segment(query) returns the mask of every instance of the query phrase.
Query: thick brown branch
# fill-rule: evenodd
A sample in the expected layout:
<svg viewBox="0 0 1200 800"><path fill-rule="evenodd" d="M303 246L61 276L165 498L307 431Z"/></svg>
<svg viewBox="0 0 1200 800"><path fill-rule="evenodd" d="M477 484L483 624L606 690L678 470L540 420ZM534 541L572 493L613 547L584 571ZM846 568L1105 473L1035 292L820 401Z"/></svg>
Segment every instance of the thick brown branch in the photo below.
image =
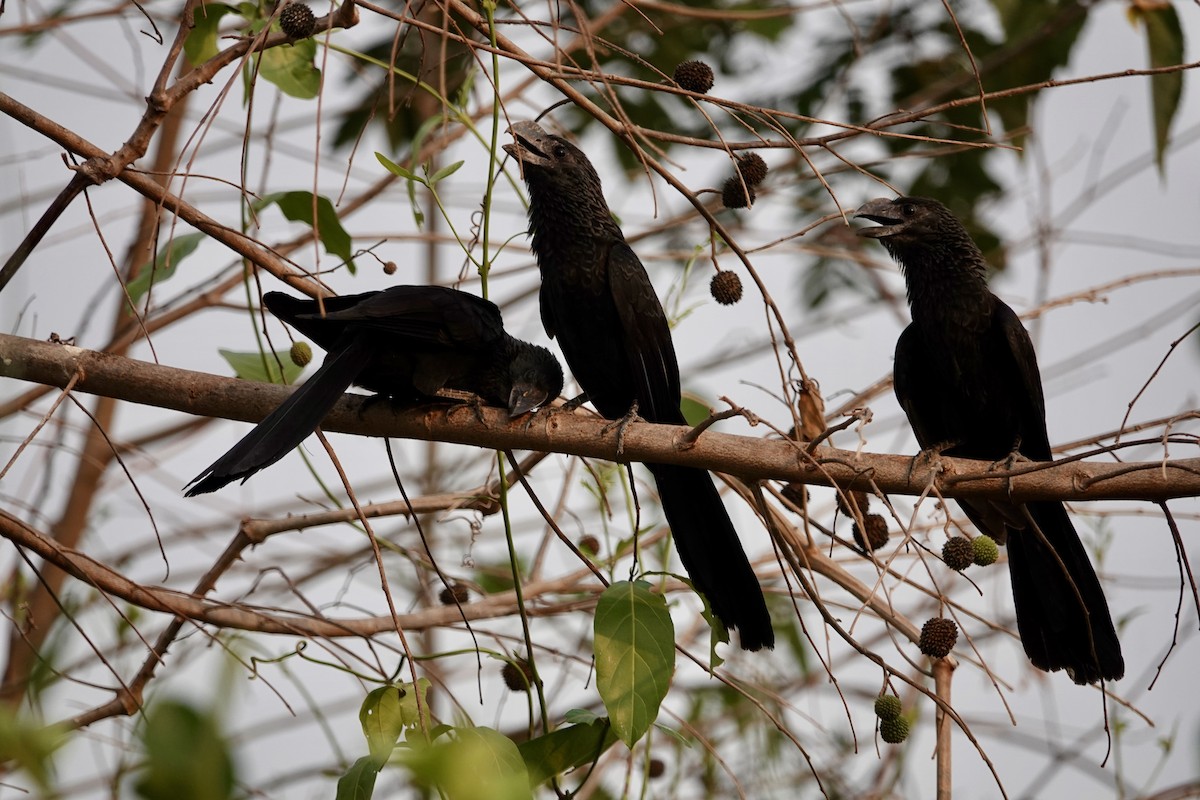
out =
<svg viewBox="0 0 1200 800"><path fill-rule="evenodd" d="M869 476L884 493L916 496L926 492L931 476L928 466L904 455L864 454L823 447L810 456L795 442L707 432L688 448L681 445L689 428L638 423L625 430L623 455L618 456L616 433L604 434L605 421L581 415L543 414L528 424L525 420L510 421L504 411L484 408L479 416L449 407L428 407L398 412L380 403L364 405L364 398L345 397L321 425L327 431L439 441L499 449L542 450L616 461L646 461L682 464L734 474L748 480L772 479L824 485L850 485ZM63 387L78 373L77 390L199 415L253 421L261 420L292 390L287 387L244 381L157 365L68 346L0 334L0 376ZM938 458L937 487L945 497L1002 497L1020 501L1043 499L1076 500L1158 500L1200 495L1200 458L1130 464L1072 461L1021 474L993 474L992 466L964 459Z"/></svg>

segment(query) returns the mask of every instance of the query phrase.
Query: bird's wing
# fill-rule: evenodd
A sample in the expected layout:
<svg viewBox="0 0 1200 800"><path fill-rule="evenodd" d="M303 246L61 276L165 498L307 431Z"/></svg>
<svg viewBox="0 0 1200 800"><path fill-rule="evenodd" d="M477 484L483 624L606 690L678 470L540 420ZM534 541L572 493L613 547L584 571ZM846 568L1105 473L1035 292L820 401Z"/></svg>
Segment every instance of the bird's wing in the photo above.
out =
<svg viewBox="0 0 1200 800"><path fill-rule="evenodd" d="M337 325L351 325L356 328L411 340L412 344L441 345L458 349L471 349L489 346L504 336L503 322L499 309L489 301L467 293L443 287L427 286L396 286L383 291L359 296L358 302L327 312L322 321ZM314 310L308 317L313 323L320 318Z"/></svg>
<svg viewBox="0 0 1200 800"><path fill-rule="evenodd" d="M622 240L609 249L607 270L610 292L620 320L624 347L631 368L641 416L651 421L668 422L681 421L679 371L666 315L643 266L633 250Z"/></svg>
<svg viewBox="0 0 1200 800"><path fill-rule="evenodd" d="M1033 460L1051 460L1051 454L1045 420L1045 405L1042 384L1035 351L1029 334L1014 311L1004 303L997 299L992 321L993 329L990 339L1007 346L1007 353L1000 353L1000 358L1007 360L1015 386L1010 396L1020 405L1014 410L1018 416L1019 431L1021 438L1020 453Z"/></svg>
<svg viewBox="0 0 1200 800"><path fill-rule="evenodd" d="M920 446L924 448L949 442L954 437L947 424L949 419L937 410L942 404L939 386L940 378L931 367L931 361L920 333L914 324L910 324L901 334L897 342L894 363L894 390L898 401L908 419Z"/></svg>

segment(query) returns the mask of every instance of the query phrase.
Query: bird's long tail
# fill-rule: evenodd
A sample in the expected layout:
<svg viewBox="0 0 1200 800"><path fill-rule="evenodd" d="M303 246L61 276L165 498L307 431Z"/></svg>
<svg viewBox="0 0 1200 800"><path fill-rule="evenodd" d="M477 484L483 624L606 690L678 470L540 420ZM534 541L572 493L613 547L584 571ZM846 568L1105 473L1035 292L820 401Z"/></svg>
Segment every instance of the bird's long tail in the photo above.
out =
<svg viewBox="0 0 1200 800"><path fill-rule="evenodd" d="M313 432L332 407L368 363L372 355L369 342L359 336L349 342L332 350L316 373L228 451L189 483L185 495L189 497L218 490L234 480L244 480L282 458Z"/></svg>
<svg viewBox="0 0 1200 800"><path fill-rule="evenodd" d="M711 476L705 470L662 464L646 464L656 480L664 512L682 562L695 587L707 598L713 612L727 628L739 630L741 648L752 651L774 647L774 635L769 614L761 588Z"/></svg>
<svg viewBox="0 0 1200 800"><path fill-rule="evenodd" d="M1124 663L1119 642L1105 596L1087 553L1062 504L1057 502L1034 502L1027 505L1029 517L1036 525L1020 530L1009 529L1007 547L1019 633L1029 659L1036 666L1048 672L1064 668L1077 684L1093 683L1101 679L1116 680L1124 675Z"/></svg>

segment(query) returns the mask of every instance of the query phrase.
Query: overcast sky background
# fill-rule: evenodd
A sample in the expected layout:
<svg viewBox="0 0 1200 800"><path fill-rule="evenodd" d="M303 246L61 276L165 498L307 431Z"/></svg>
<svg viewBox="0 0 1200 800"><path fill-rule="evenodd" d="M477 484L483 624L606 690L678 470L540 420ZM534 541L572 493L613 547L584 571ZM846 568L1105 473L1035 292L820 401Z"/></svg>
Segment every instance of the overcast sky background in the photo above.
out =
<svg viewBox="0 0 1200 800"><path fill-rule="evenodd" d="M1132 275L1200 267L1200 89L1189 72L1165 176L1145 167L1114 184L1125 166L1152 158L1148 79L1108 81L1046 92L1033 118L1034 146L1024 159L1006 157L1003 175L1012 192L992 211L1010 246L1010 266L993 288L1019 312ZM1114 616L1133 620L1121 631L1128 673L1115 689L1154 721L1155 728L1109 704L1128 725L1115 757L1104 770L1103 712L1098 692L1019 669L1023 655L1015 642L991 647L989 664L1017 687L1005 696L1020 724L1009 729L1003 706L979 669L964 665L955 680L955 704L979 734L1011 797L1110 797L1114 771L1136 791L1148 779L1158 788L1193 778L1200 769L1200 700L1193 683L1200 657L1191 597L1184 600L1180 642L1152 693L1145 691L1171 640L1178 586L1176 562L1165 523L1144 504L1122 504L1132 513L1108 518L1099 528L1111 541L1102 570ZM1051 442L1063 443L1119 428L1129 404L1175 340L1200 319L1200 281L1194 275L1136 283L1050 312L1034 330L1045 381ZM124 31L109 23L71 27L32 50L18 49L10 36L0 48L0 89L106 149L116 149L132 129L163 52L131 23ZM182 485L248 429L240 423L217 423L199 437L175 444L151 470L138 463L175 566L170 585L187 586L234 532L230 524L205 529L201 522L270 515L295 506L297 485L311 491L301 459L292 455L249 483L188 503L177 496ZM115 292L111 270L82 203L74 204L0 299L5 331L38 338L76 335L82 347L99 347L106 338ZM807 372L820 381L829 409L886 374L903 320L885 303L864 312L860 298L846 297L814 313L798 304L801 256L779 247L752 260L787 313ZM789 414L760 388L778 384L769 351L741 352L763 338L763 313L747 280L747 299L731 309L708 298L709 269L701 259L681 301L692 308L675 333L686 388L713 402L722 394L786 428ZM252 741L241 761L251 783L328 759L330 747L304 715L302 695L279 670L270 677L302 714L293 722L276 697L234 672L228 725ZM68 177L58 149L5 117L0 127L0 250L6 257ZM252 349L250 323L231 311L216 310L154 337L162 364L229 374L216 348ZM1145 67L1145 46L1119 3L1095 12L1062 78ZM1195 333L1170 359L1133 408L1134 423L1200 408L1200 350ZM284 100L270 169L272 189L312 188L312 104ZM494 225L500 239L512 237L491 284L493 300L526 293L535 280L518 199L501 181ZM89 552L113 557L151 541L138 499L116 470ZM363 686L291 663L298 680L318 681L339 742L352 759L362 748L355 717ZM237 76L195 169L234 180L243 110ZM333 280L342 293L424 280L424 261L415 246L386 243L377 252L400 266L393 277L363 257L358 278ZM785 176L773 175L739 242L751 246L795 231ZM649 181L622 182L615 162L598 162L610 203L631 237L651 223ZM392 497L380 444L335 436L335 447L365 497ZM349 224L360 247L413 226L405 190L398 185ZM293 566L345 545L345 531L321 529L251 556L244 577L279 560ZM875 421L863 431L868 451L911 453L917 449L890 392L871 403ZM468 162L442 189L461 230L479 201L486 160L477 147L448 155ZM89 193L118 261L133 221L129 189L112 183ZM525 706L485 679L482 707L470 687L462 693L477 724L514 725L524 719ZM956 797L995 797L996 788L971 744L955 733ZM932 728L927 707L918 734L908 746L908 796L932 796ZM330 588L331 613L379 613L371 567ZM191 665L166 681L170 692L206 694L222 655L193 638ZM163 293L169 296L235 264L228 252L206 243ZM478 485L489 467L466 448L442 447L445 489ZM68 749L58 765L73 781L111 767L113 755L98 740ZM798 710L837 736L848 735L840 699L829 689L800 698ZM684 179L692 187L718 185L728 167L705 154L679 153ZM481 560L498 552L499 520L489 519L474 546L464 517L460 538L445 547ZM728 670L772 681L792 668L784 654L731 658ZM117 425L125 438L181 418L170 412L125 407ZM995 569L981 599L960 591L959 598L989 615L1009 606L1006 575ZM534 302L530 298L505 311L513 335L545 343ZM37 465L15 471L0 484L0 501L30 497L40 486ZM834 186L846 211L887 190L844 175ZM187 195L203 208L235 208L232 188L197 181ZM874 767L869 700L854 709L863 773ZM335 197L346 174L345 152L322 157L320 192ZM639 248L662 296L679 289L675 266ZM1200 503L1173 502L1194 565ZM369 142L360 149L349 175L353 186L381 176ZM36 421L25 416L0 422L5 460ZM160 583L162 566L153 548L128 562L130 575ZM1189 37L1185 59L1196 59L1200 7L1177 3ZM738 512L749 552L769 552L766 536L748 514ZM659 182L654 186L660 217L681 213L687 204ZM1076 742L1072 767L1054 771L1046 754ZM397 448L402 464L422 463L427 445L407 442ZM899 296L903 281L877 248L882 280ZM853 686L869 689L877 674L856 676L844 653L837 662ZM1079 530L1095 534L1095 504L1075 507ZM220 84L199 92L189 111L193 119L216 97ZM1159 737L1178 736L1176 750L1158 771ZM612 152L599 130L583 144L598 157ZM453 280L462 261L446 248L442 279ZM1047 221L1056 238L1039 253L1035 229ZM341 72L327 78L327 103L338 106ZM24 3L10 3L0 27L19 23ZM326 475L333 475L319 444L305 448ZM275 215L263 240L282 240L287 229ZM378 36L359 29L338 40L361 43ZM5 380L0 395L7 399L29 387ZM78 712L74 696L47 717ZM513 119L538 113L533 105L508 109ZM43 511L52 517L61 499L52 490ZM1159 448L1146 448L1125 458L1160 458ZM1195 457L1195 447L1173 446L1172 457ZM510 86L524 74L510 64L503 73ZM713 93L735 96L736 85L719 83ZM682 666L677 680L697 680L700 673ZM830 494L814 491L814 501L831 510ZM763 435L733 421L720 429ZM845 432L836 443L853 449L856 435ZM258 113L266 115L273 92L263 93ZM533 519L527 502L518 507L518 520ZM462 674L473 675L473 659L465 657ZM703 228L693 224L695 243L704 242ZM804 51L799 44L769 55ZM732 257L721 266L743 272ZM132 355L153 358L143 344ZM467 573L453 556L446 566Z"/></svg>

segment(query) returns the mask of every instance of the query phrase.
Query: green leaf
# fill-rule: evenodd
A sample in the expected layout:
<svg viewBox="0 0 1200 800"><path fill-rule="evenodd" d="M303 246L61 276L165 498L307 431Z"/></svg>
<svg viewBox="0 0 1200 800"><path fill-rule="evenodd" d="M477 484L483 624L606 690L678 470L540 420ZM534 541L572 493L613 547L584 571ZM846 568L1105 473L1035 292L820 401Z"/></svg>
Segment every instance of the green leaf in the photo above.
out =
<svg viewBox="0 0 1200 800"><path fill-rule="evenodd" d="M648 582L623 582L613 583L599 598L594 619L594 640L597 686L616 734L631 748L656 720L659 707L668 690L674 667L674 629L665 598L652 592Z"/></svg>
<svg viewBox="0 0 1200 800"><path fill-rule="evenodd" d="M526 767L516 746L509 738L491 728L457 728L452 740L429 747L417 747L399 751L401 762L408 766L418 784L431 789L435 788L450 800L529 800L533 796Z"/></svg>
<svg viewBox="0 0 1200 800"><path fill-rule="evenodd" d="M303 223L315 228L319 238L327 252L342 259L353 275L356 270L352 257L352 238L342 225L332 202L324 196L316 196L316 222L314 226L314 195L307 191L293 191L266 195L254 205L259 210L274 203L288 220Z"/></svg>
<svg viewBox="0 0 1200 800"><path fill-rule="evenodd" d="M407 180L414 181L425 184L426 180L402 166L394 162L380 152L375 152L376 159L390 172Z"/></svg>
<svg viewBox="0 0 1200 800"><path fill-rule="evenodd" d="M573 725L527 741L517 746L528 770L531 784L536 787L554 776L583 765L592 763L618 739L607 720L601 719L588 724Z"/></svg>
<svg viewBox="0 0 1200 800"><path fill-rule="evenodd" d="M312 39L306 39L291 45L273 47L262 53L259 74L265 79L279 88L284 94L301 99L312 99L319 93L321 82L321 71L315 66L316 42Z"/></svg>
<svg viewBox="0 0 1200 800"><path fill-rule="evenodd" d="M1175 8L1169 4L1151 9L1136 9L1145 25L1150 64L1154 68L1181 64L1184 60L1184 35ZM1169 142L1171 125L1178 110L1183 88L1183 71L1178 71L1151 76L1151 91L1155 140L1156 163L1161 177L1165 177L1164 158Z"/></svg>
<svg viewBox="0 0 1200 800"><path fill-rule="evenodd" d="M688 425L695 426L708 419L711 414L711 407L706 403L697 395L685 391L682 396L680 406L686 422Z"/></svg>
<svg viewBox="0 0 1200 800"><path fill-rule="evenodd" d="M51 757L56 750L67 742L67 730L54 726L45 726L17 716L9 706L0 708L0 760L9 766L23 770L36 784L45 796L54 796L50 784L52 765Z"/></svg>
<svg viewBox="0 0 1200 800"><path fill-rule="evenodd" d="M230 365L238 378L262 382L292 384L304 369L292 363L289 350L281 350L265 354L257 351L241 352L219 349L219 353Z"/></svg>
<svg viewBox="0 0 1200 800"><path fill-rule="evenodd" d="M418 691L414 692L412 683L381 687L369 693L361 706L359 718L373 758L381 768L391 754L400 735L404 730L420 726L418 699L426 710L425 696L430 685L429 680L421 678L418 682Z"/></svg>
<svg viewBox="0 0 1200 800"><path fill-rule="evenodd" d="M339 800L369 800L372 796L379 769L372 757L364 756L356 761L338 780L335 798Z"/></svg>
<svg viewBox="0 0 1200 800"><path fill-rule="evenodd" d="M198 232L173 237L169 242L166 250L161 250L153 262L143 265L136 277L125 286L133 305L137 306L142 297L148 292L152 285L166 281L173 276L180 262L194 251L205 238L204 234Z"/></svg>
<svg viewBox="0 0 1200 800"><path fill-rule="evenodd" d="M229 13L236 13L235 9L227 4L211 3L202 3L197 5L194 15L194 26L184 43L184 52L191 65L199 65L219 53L219 24L222 17Z"/></svg>
<svg viewBox="0 0 1200 800"><path fill-rule="evenodd" d="M153 706L148 713L141 737L145 751L144 771L135 786L138 795L147 800L224 800L232 796L235 780L233 763L227 743L220 734L215 719L209 714L177 701L164 701Z"/></svg>
<svg viewBox="0 0 1200 800"><path fill-rule="evenodd" d="M435 172L429 179L429 184L435 184L447 177L453 174L461 168L465 162L462 160L458 161L443 167Z"/></svg>

